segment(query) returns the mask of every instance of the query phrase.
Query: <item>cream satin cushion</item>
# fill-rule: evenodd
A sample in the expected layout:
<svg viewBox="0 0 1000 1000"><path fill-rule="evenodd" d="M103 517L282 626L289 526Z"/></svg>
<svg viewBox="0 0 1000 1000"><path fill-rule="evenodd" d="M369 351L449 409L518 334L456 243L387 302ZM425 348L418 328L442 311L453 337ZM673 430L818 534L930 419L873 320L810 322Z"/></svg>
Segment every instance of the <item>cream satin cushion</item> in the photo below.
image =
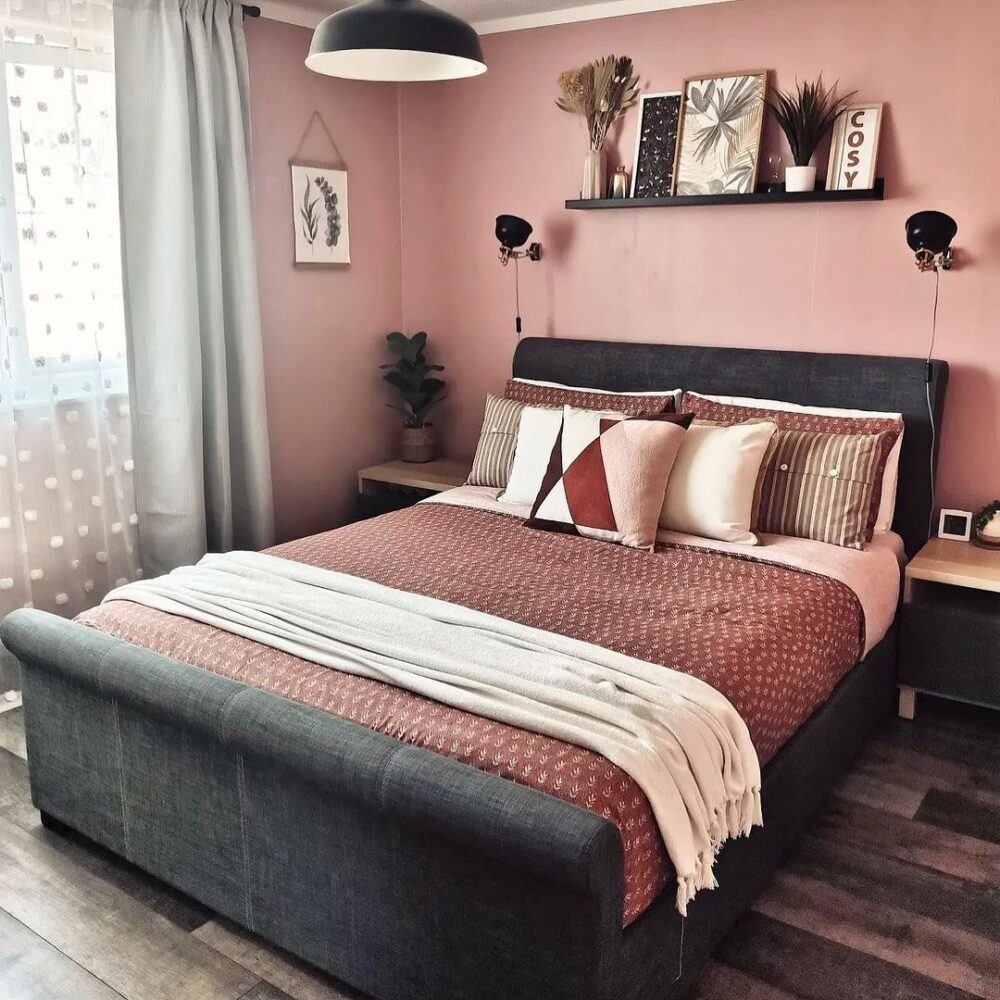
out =
<svg viewBox="0 0 1000 1000"><path fill-rule="evenodd" d="M756 486L762 462L777 426L769 421L756 421L728 426L696 421L687 430L671 472L659 523L662 528L728 542L757 545L758 540L751 530Z"/></svg>

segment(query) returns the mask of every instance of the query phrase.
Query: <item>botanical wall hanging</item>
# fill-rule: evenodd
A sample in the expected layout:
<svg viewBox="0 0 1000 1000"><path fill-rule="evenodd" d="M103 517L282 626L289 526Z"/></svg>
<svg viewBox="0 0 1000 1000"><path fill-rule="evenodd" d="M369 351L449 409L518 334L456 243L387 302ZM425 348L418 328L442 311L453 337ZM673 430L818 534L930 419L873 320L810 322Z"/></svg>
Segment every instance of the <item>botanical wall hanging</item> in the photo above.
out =
<svg viewBox="0 0 1000 1000"><path fill-rule="evenodd" d="M756 184L759 161L767 70L686 79L683 88L683 105L674 178L674 193L678 195L753 193Z"/></svg>
<svg viewBox="0 0 1000 1000"><path fill-rule="evenodd" d="M295 264L317 266L350 264L347 172L335 142L318 112L314 112L290 161ZM320 126L336 157L328 162L300 159L299 154L315 124Z"/></svg>
<svg viewBox="0 0 1000 1000"><path fill-rule="evenodd" d="M638 77L633 74L632 59L611 55L587 64L561 73L558 79L560 94L556 101L558 108L581 117L588 130L588 149L584 159L580 190L580 198L603 198L607 192L607 178L604 146L609 130L636 101L638 90Z"/></svg>

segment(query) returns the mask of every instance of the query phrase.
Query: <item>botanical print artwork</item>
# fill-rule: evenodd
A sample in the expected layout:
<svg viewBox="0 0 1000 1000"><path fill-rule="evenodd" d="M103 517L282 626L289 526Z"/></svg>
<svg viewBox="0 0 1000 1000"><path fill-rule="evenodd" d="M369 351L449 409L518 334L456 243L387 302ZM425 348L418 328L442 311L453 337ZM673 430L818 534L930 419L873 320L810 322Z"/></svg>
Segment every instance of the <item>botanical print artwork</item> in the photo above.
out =
<svg viewBox="0 0 1000 1000"><path fill-rule="evenodd" d="M656 197L669 196L671 192L681 103L680 92L659 94L646 94L642 96L640 106L640 118L633 175L632 197Z"/></svg>
<svg viewBox="0 0 1000 1000"><path fill-rule="evenodd" d="M703 195L752 193L756 184L766 88L766 71L690 79L685 81L683 110L675 176L675 195Z"/></svg>
<svg viewBox="0 0 1000 1000"><path fill-rule="evenodd" d="M346 264L350 262L348 225L347 171L292 163L292 203L295 240L295 263L319 265Z"/></svg>

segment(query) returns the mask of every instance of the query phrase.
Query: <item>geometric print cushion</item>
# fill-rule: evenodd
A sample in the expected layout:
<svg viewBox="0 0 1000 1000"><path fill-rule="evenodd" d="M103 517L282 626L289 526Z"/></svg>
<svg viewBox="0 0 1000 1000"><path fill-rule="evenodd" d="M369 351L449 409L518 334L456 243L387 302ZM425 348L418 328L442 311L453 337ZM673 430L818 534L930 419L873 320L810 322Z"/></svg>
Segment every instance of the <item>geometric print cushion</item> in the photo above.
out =
<svg viewBox="0 0 1000 1000"><path fill-rule="evenodd" d="M488 394L482 428L473 463L467 481L468 485L502 488L507 486L513 463L521 414L526 404Z"/></svg>
<svg viewBox="0 0 1000 1000"><path fill-rule="evenodd" d="M538 529L563 532L644 549L654 548L659 516L670 472L692 417L688 414L663 414L649 418L630 418L614 413L564 407L562 424L527 525Z"/></svg>
<svg viewBox="0 0 1000 1000"><path fill-rule="evenodd" d="M560 408L567 405L579 409L616 412L631 416L650 416L675 412L679 390L659 393L624 393L586 390L554 385L541 385L509 378L505 388L505 398L538 407Z"/></svg>
<svg viewBox="0 0 1000 1000"><path fill-rule="evenodd" d="M864 530L864 541L871 541L879 514L886 467L894 446L904 427L902 419L894 416L845 416L766 407L754 407L743 404L723 403L692 393L685 392L682 399L682 409L696 413L697 419L723 423L740 423L754 418L775 422L779 432L772 438L771 447L772 451L765 460L762 470L765 477L775 468L773 451L781 446L786 432L799 431L845 435L880 435L879 451L875 459L875 476L873 484L873 497ZM758 524L759 531L768 531L762 525Z"/></svg>
<svg viewBox="0 0 1000 1000"><path fill-rule="evenodd" d="M584 409L611 410L633 416L652 415L675 410L675 395L671 393L643 395L589 392L551 386L539 386L512 380L507 382L507 395L503 398L488 394L482 427L472 467L467 481L468 485L502 488L507 487L513 464L521 413L529 405L560 410L566 404Z"/></svg>
<svg viewBox="0 0 1000 1000"><path fill-rule="evenodd" d="M881 481L879 460L885 449L888 432L871 435L841 434L805 431L782 431L773 438L760 490L757 524L761 532L813 539L858 550L871 538L868 529L872 507L877 507L877 488Z"/></svg>

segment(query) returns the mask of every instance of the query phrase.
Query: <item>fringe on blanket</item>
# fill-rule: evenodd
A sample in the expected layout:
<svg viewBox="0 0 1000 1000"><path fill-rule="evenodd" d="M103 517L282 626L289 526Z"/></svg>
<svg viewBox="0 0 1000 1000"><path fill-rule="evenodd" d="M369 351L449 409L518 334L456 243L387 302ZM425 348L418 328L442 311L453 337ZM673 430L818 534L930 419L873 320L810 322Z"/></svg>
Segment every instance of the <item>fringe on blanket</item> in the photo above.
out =
<svg viewBox="0 0 1000 1000"><path fill-rule="evenodd" d="M759 787L754 787L741 796L734 797L715 810L710 830L712 847L700 853L694 872L677 877L677 890L676 907L682 917L687 917L687 907L699 890L717 888L718 884L713 871L715 858L726 841L737 837L749 835L753 827L762 825L762 811Z"/></svg>

